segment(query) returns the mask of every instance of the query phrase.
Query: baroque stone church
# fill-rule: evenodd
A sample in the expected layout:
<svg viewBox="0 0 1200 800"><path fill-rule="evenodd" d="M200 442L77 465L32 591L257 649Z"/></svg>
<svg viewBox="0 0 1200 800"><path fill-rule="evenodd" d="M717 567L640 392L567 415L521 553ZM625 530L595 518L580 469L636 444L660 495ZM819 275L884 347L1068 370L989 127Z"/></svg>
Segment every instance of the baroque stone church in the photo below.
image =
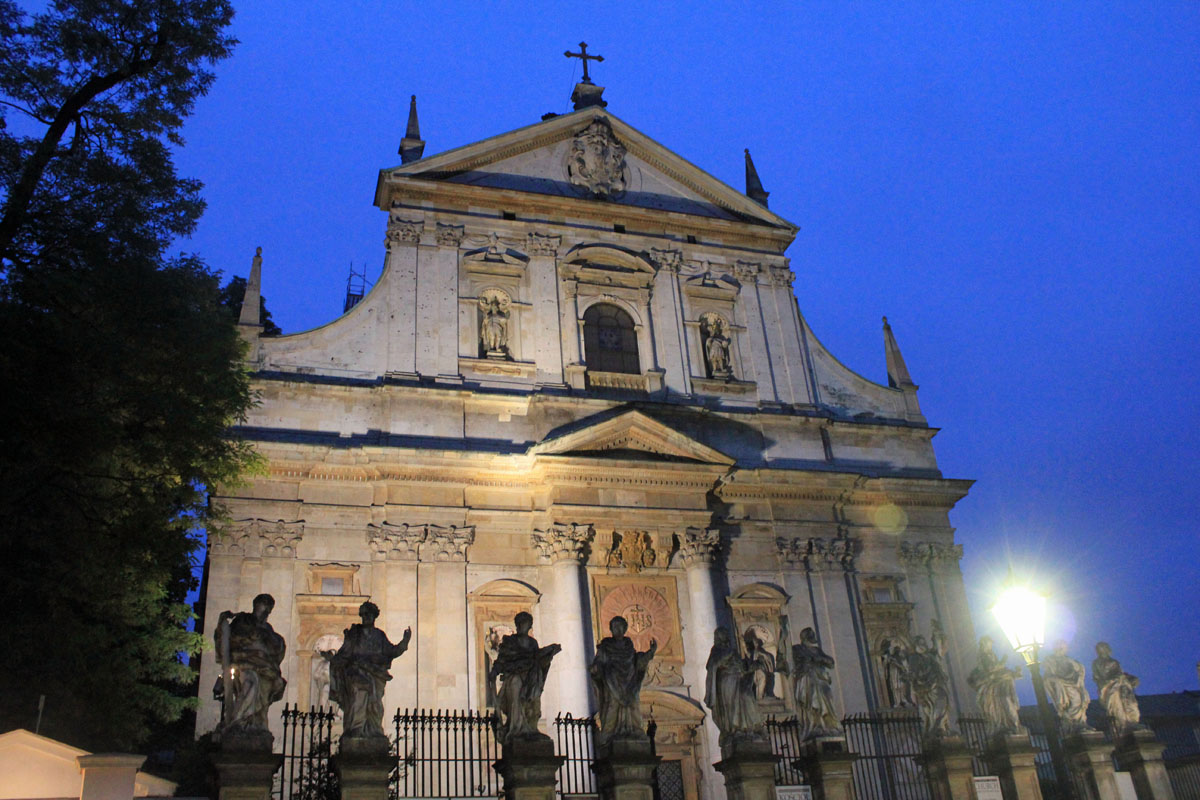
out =
<svg viewBox="0 0 1200 800"><path fill-rule="evenodd" d="M595 711L586 667L612 616L624 615L638 649L659 643L641 698L657 725L658 755L679 763L689 798L720 796L716 734L702 701L714 627L728 626L746 652L770 664L757 685L764 709L785 718L791 709L790 647L809 626L836 663L834 694L841 714L886 710L897 702L888 660L940 622L946 632L953 718L975 708L965 681L974 657L974 639L949 512L971 484L941 476L914 383L885 319L886 386L852 373L821 345L801 313L786 252L798 227L773 213L747 152L747 192L735 191L609 112L597 85L577 86L574 111L466 146L425 157L413 99L399 166L380 171L374 199L386 222L384 270L369 294L337 319L307 332L263 339L258 314L262 257L253 262L240 324L260 402L239 430L264 459L265 471L215 497L231 521L210 536L203 595L205 633L211 638L220 611L247 608L261 591L277 599L270 621L287 642L285 701L305 707L329 702L327 660L367 598L382 610L378 623L395 642L410 625L413 644L393 665L385 708L487 709L497 689L486 677L497 644L520 611L532 611L538 640L562 643L542 699L545 716ZM212 651L203 654L198 734L215 728L221 710L207 690L218 676Z"/></svg>

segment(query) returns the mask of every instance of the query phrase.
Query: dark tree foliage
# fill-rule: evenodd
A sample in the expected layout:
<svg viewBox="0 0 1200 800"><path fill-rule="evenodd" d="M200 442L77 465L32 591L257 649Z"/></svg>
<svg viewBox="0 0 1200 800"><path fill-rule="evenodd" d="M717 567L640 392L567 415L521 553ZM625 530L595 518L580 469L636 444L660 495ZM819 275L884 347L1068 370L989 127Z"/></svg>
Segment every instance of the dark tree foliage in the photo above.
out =
<svg viewBox="0 0 1200 800"><path fill-rule="evenodd" d="M84 747L110 751L135 748L155 726L176 719L191 703L184 690L195 679L186 657L200 648L200 636L186 630L200 528L216 513L207 506L206 486L235 481L250 460L248 447L226 435L253 400L241 363L242 344L222 305L218 277L194 256L165 256L172 241L192 230L203 208L198 182L177 177L170 155L183 120L212 81L211 64L229 54L233 42L225 33L233 12L225 0L62 0L31 16L0 0L0 342L0 603L0 730L34 726L39 694L47 697L41 732Z"/></svg>
<svg viewBox="0 0 1200 800"><path fill-rule="evenodd" d="M229 281L221 290L221 304L229 310L232 319L236 322L239 317L244 298L246 287L246 277L234 276ZM266 336L278 336L282 334L282 330L272 319L264 296L260 295L260 322L263 327L262 334Z"/></svg>

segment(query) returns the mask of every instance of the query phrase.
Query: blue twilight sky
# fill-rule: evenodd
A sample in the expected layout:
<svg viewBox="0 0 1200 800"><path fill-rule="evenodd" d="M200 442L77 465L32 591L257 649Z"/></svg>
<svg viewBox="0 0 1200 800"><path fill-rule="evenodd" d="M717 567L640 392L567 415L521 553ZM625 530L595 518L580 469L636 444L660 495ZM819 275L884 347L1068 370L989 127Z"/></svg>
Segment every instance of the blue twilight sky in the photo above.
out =
<svg viewBox="0 0 1200 800"><path fill-rule="evenodd" d="M1200 4L1192 2L858 3L332 3L258 1L241 3L233 31L242 42L186 128L180 170L205 182L209 209L193 239L180 243L229 274L246 274L254 246L264 246L264 294L285 333L320 325L339 314L350 262L380 275L385 215L371 206L378 169L396 165L410 93L417 95L427 155L536 122L546 111L566 111L580 64L561 55L583 39L607 60L592 69L614 114L737 189L744 189L742 148L750 148L775 211L802 227L790 252L800 307L826 345L846 364L874 380L885 380L880 315L888 314L915 379L945 475L979 481L953 514L977 630L994 631L986 609L1010 561L1051 591L1074 656L1090 665L1093 643L1104 637L1146 693L1196 688L1200 652L1197 457L1200 453L1200 313Z"/></svg>

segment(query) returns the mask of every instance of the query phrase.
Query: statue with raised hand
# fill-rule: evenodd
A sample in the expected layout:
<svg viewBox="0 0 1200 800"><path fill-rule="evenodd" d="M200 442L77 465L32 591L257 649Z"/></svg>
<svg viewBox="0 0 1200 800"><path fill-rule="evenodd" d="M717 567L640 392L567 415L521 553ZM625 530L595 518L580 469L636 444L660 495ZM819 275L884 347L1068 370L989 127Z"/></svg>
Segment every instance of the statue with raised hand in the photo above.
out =
<svg viewBox="0 0 1200 800"><path fill-rule="evenodd" d="M715 628L714 640L706 665L706 687L704 701L711 711L713 721L719 732L719 745L723 747L740 737L761 738L765 735L765 721L758 707L755 680L759 668L751 659L742 657L733 645L729 631L724 628Z"/></svg>
<svg viewBox="0 0 1200 800"><path fill-rule="evenodd" d="M254 598L252 612L222 612L219 617L215 637L217 649L217 663L223 669L214 689L214 696L223 701L223 721L219 729L224 743L236 738L264 740L267 750L271 745L272 738L268 728L268 707L283 697L286 681L282 676L280 665L286 652L285 641L266 620L276 604L271 594L261 594ZM254 746L262 747L261 742L253 742Z"/></svg>
<svg viewBox="0 0 1200 800"><path fill-rule="evenodd" d="M343 714L343 744L348 740L375 740L386 745L387 737L383 730L383 696L387 681L392 678L388 671L392 661L407 650L411 637L411 628L406 629L400 643L394 643L374 624L380 613L374 602L366 601L359 607L360 622L346 629L342 646L333 657L330 664L330 697L341 707Z"/></svg>
<svg viewBox="0 0 1200 800"><path fill-rule="evenodd" d="M537 729L541 714L541 698L550 664L555 655L562 650L558 643L539 648L537 640L529 634L534 620L529 612L519 612L513 620L517 632L505 636L501 641L488 678L494 681L498 676L502 681L497 697L497 707L503 717L501 739L504 744L511 744L521 738L549 738Z"/></svg>
<svg viewBox="0 0 1200 800"><path fill-rule="evenodd" d="M622 616L614 616L609 623L611 635L600 642L589 670L599 703L599 719L600 729L595 738L598 746L617 738L646 739L645 725L640 707L640 692L647 668L657 649L657 641L651 638L649 651L638 652L632 640L627 635L628 623Z"/></svg>

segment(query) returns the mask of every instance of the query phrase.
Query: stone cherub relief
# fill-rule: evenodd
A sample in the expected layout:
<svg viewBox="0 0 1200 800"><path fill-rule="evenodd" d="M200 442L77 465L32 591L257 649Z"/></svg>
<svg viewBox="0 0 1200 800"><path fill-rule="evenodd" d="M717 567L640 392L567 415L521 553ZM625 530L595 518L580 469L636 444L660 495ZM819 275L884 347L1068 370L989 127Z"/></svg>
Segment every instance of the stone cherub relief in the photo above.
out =
<svg viewBox="0 0 1200 800"><path fill-rule="evenodd" d="M215 634L217 661L222 670L213 691L215 698L222 701L224 716L220 731L224 746L243 745L257 749L270 749L272 737L268 729L268 709L271 704L282 699L286 685L280 667L286 651L285 641L266 620L276 604L270 594L261 594L254 598L252 612L221 612Z"/></svg>
<svg viewBox="0 0 1200 800"><path fill-rule="evenodd" d="M762 667L739 653L728 630L718 627L714 632L714 640L706 665L706 682L704 702L711 711L713 721L719 732L719 745L724 748L739 739L762 739L765 735L765 720L759 708L754 679Z"/></svg>
<svg viewBox="0 0 1200 800"><path fill-rule="evenodd" d="M597 119L575 136L567 156L566 166L569 182L596 198L613 199L626 189L625 147L616 139L608 123L602 119Z"/></svg>
<svg viewBox="0 0 1200 800"><path fill-rule="evenodd" d="M792 662L793 692L802 741L817 737L841 736L841 728L832 695L832 671L836 662L820 647L815 630L811 627L805 627L800 634L800 643L793 646Z"/></svg>
<svg viewBox="0 0 1200 800"><path fill-rule="evenodd" d="M642 652L637 651L632 640L627 636L628 624L624 617L614 615L609 624L611 635L600 642L589 670L598 701L600 730L595 737L597 747L616 739L630 739L641 741L646 739L645 726L640 707L640 691L649 665L657 650L657 641L651 638L649 650Z"/></svg>
<svg viewBox="0 0 1200 800"><path fill-rule="evenodd" d="M491 290L483 293L479 299L480 313L480 340L485 357L495 359L509 359L509 331L511 302L507 295L499 291Z"/></svg>
<svg viewBox="0 0 1200 800"><path fill-rule="evenodd" d="M1110 645L1103 641L1097 643L1095 647L1097 657L1092 664L1092 677L1098 688L1100 701L1104 706L1110 721L1113 736L1116 738L1143 727L1140 723L1140 708L1134 691L1139 684L1139 678L1123 671L1119 662L1113 658Z"/></svg>
<svg viewBox="0 0 1200 800"><path fill-rule="evenodd" d="M1020 677L1020 670L1008 667L1007 658L1001 659L995 654L992 638L985 636L979 639L978 662L967 678L968 685L976 692L977 698L989 735L1015 735L1023 731L1018 718L1019 704L1015 687L1015 680Z"/></svg>
<svg viewBox="0 0 1200 800"><path fill-rule="evenodd" d="M1071 734L1091 730L1086 721L1086 714L1091 698L1085 684L1086 672L1083 664L1068 655L1066 641L1059 641L1054 647L1052 652L1042 663L1045 687L1057 711L1061 729L1064 734Z"/></svg>
<svg viewBox="0 0 1200 800"><path fill-rule="evenodd" d="M514 619L515 633L505 636L498 647L497 656L490 669L489 680L501 679L502 683L497 694L496 708L502 716L502 724L499 730L501 740L504 745L513 745L520 739L549 739L537 729L541 714L541 698L552 659L561 651L561 646L555 643L540 648L537 641L529 634L534 620L529 612L519 612Z"/></svg>
<svg viewBox="0 0 1200 800"><path fill-rule="evenodd" d="M728 325L723 318L715 314L705 314L701 319L701 330L705 356L710 378L729 380L732 376L730 356L730 345L731 341L728 335Z"/></svg>
<svg viewBox="0 0 1200 800"><path fill-rule="evenodd" d="M354 624L344 632L342 645L330 662L330 697L341 707L343 715L343 750L348 741L368 742L370 746L386 746L388 739L382 728L384 690L391 677L388 671L392 661L407 650L411 637L411 628L406 628L400 643L392 643L383 631L375 626L380 611L374 603L368 601L359 606L360 623Z"/></svg>

